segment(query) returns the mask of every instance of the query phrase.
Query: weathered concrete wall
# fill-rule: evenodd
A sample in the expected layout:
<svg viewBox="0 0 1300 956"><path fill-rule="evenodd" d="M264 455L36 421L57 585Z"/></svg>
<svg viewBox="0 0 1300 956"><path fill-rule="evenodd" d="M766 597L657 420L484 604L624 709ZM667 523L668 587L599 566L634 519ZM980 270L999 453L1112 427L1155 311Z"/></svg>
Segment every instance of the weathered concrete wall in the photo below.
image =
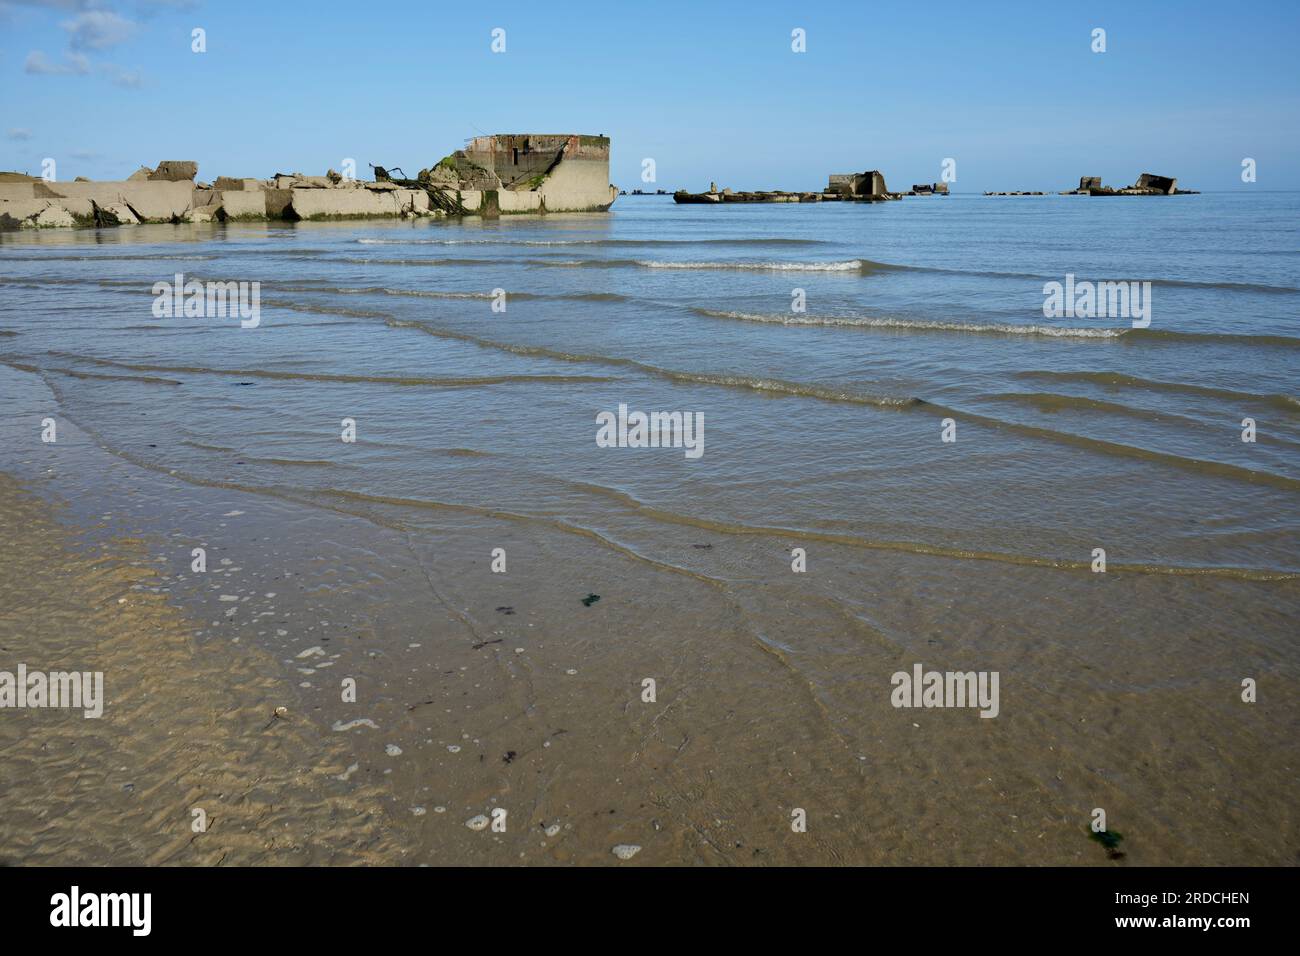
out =
<svg viewBox="0 0 1300 956"><path fill-rule="evenodd" d="M68 199L64 205L75 217L92 202L100 206L127 205L133 208L143 220L167 222L183 218L192 205L194 185L187 181L151 181L137 180L116 182L60 182L10 183L0 184L0 200L41 199Z"/></svg>
<svg viewBox="0 0 1300 956"><path fill-rule="evenodd" d="M598 160L579 158L570 159L566 156L545 180L538 191L548 212L585 211L606 211L617 198L617 189L609 183L608 159Z"/></svg>
<svg viewBox="0 0 1300 956"><path fill-rule="evenodd" d="M867 198L872 197L885 198L889 195L883 175L879 170L872 170L861 173L849 174L830 174L826 192L836 193L847 198Z"/></svg>
<svg viewBox="0 0 1300 956"><path fill-rule="evenodd" d="M6 228L81 223L125 225L141 222L209 222L215 220L381 218L442 215L454 211L447 203L436 207L425 188L410 189L379 174L381 181L369 183L345 180L332 171L326 176L281 173L269 180L219 176L212 186L194 184L198 164L188 161L165 161L156 168L141 167L128 181L48 183L15 173L0 179L0 203L8 204L3 224ZM614 202L618 191L608 183L609 139L593 136L522 134L480 137L458 154L485 185L456 178L447 163L437 166L438 177L421 175L421 186L446 183L443 193L454 201L458 194L463 211L479 215L605 210ZM514 187L501 189L497 168Z"/></svg>
<svg viewBox="0 0 1300 956"><path fill-rule="evenodd" d="M477 137L470 141L460 154L475 164L495 174L506 188L527 186L530 181L543 174L562 155L567 161L580 159L608 164L610 153L610 142L607 137L572 134L497 134Z"/></svg>
<svg viewBox="0 0 1300 956"><path fill-rule="evenodd" d="M221 191L220 206L221 210L220 214L221 218L234 221L266 218L267 214L266 195L264 191L239 190Z"/></svg>
<svg viewBox="0 0 1300 956"><path fill-rule="evenodd" d="M1173 195L1177 187L1177 179L1143 172L1138 179L1134 187L1141 189L1151 189L1169 195Z"/></svg>
<svg viewBox="0 0 1300 956"><path fill-rule="evenodd" d="M49 183L49 187L62 197L90 200L103 207L121 204L129 206L142 221L169 222L182 219L192 206L194 184L189 181L125 181L121 182L93 182Z"/></svg>
<svg viewBox="0 0 1300 956"><path fill-rule="evenodd" d="M63 227L94 224L94 208L88 200L70 199L30 198L26 199L0 199L0 229Z"/></svg>
<svg viewBox="0 0 1300 956"><path fill-rule="evenodd" d="M37 183L0 183L0 200L20 200L38 198ZM43 193L48 194L48 188Z"/></svg>
<svg viewBox="0 0 1300 956"><path fill-rule="evenodd" d="M497 192L499 211L504 214L527 212L539 212L542 207L542 195L539 191L527 190L510 190L504 189Z"/></svg>
<svg viewBox="0 0 1300 956"><path fill-rule="evenodd" d="M411 214L428 213L430 209L428 194L422 190L405 189L375 190L364 188L301 188L291 190L290 202L284 212L285 218L310 219L353 218L399 216L405 213Z"/></svg>
<svg viewBox="0 0 1300 956"><path fill-rule="evenodd" d="M497 190L499 211L504 214L515 212L557 212L607 210L617 197L617 191L609 183L610 140L606 137L569 134L500 134L475 138L457 154L500 180L503 188Z"/></svg>

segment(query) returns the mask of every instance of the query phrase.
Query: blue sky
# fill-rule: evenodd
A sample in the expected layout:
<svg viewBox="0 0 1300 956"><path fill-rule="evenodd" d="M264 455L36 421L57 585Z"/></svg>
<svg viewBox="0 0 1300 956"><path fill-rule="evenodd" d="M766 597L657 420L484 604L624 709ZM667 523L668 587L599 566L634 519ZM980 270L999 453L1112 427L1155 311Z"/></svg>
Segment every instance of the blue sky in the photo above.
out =
<svg viewBox="0 0 1300 956"><path fill-rule="evenodd" d="M368 163L402 167L412 176L480 132L600 132L613 137L612 180L626 189L641 187L642 159L655 159L658 188L820 188L829 173L881 168L892 189L939 179L943 159L956 159L956 190L1066 188L1086 173L1122 186L1144 171L1176 175L1187 188L1240 189L1243 157L1258 161L1258 190L1297 188L1300 176L1300 2L1205 3L800 3L550 2L472 4L106 0L0 0L0 168L39 173L43 157L56 158L59 177L119 178L162 159L196 159L203 179L299 171L318 174L352 156L365 177ZM191 52L193 28L206 30L207 53ZM793 29L806 30L806 53L791 52ZM505 29L505 53L491 52L493 28ZM1106 30L1106 53L1092 52L1094 28Z"/></svg>

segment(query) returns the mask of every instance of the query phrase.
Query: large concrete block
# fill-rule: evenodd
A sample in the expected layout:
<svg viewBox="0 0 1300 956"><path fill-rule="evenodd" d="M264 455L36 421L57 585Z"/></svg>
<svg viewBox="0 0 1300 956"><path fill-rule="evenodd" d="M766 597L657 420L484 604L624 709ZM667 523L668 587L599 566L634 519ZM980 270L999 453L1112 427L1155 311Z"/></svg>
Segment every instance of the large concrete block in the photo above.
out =
<svg viewBox="0 0 1300 956"><path fill-rule="evenodd" d="M18 228L26 221L35 218L46 208L47 200L28 199L0 199L0 228L13 229Z"/></svg>
<svg viewBox="0 0 1300 956"><path fill-rule="evenodd" d="M187 181L142 181L67 183L50 184L61 196L92 200L101 207L122 203L130 206L143 222L167 222L178 221L184 217L191 205L194 187L192 182Z"/></svg>
<svg viewBox="0 0 1300 956"><path fill-rule="evenodd" d="M526 190L522 191L506 190L497 190L498 209L503 214L540 211L542 205L542 193L538 191Z"/></svg>
<svg viewBox="0 0 1300 956"><path fill-rule="evenodd" d="M1141 173L1134 187L1141 189L1150 189L1160 193L1173 195L1177 187L1177 179L1148 173Z"/></svg>
<svg viewBox="0 0 1300 956"><path fill-rule="evenodd" d="M150 181L186 181L193 182L197 174L198 164L193 161L162 161L148 177Z"/></svg>
<svg viewBox="0 0 1300 956"><path fill-rule="evenodd" d="M212 185L214 189L221 191L241 190L254 191L266 188L266 183L261 180L251 178L221 177L216 179Z"/></svg>
<svg viewBox="0 0 1300 956"><path fill-rule="evenodd" d="M596 161L581 159L570 159L566 157L557 164L538 190L547 212L590 211L607 211L617 197L617 189L608 182L609 172L608 161ZM501 211L507 211L504 202Z"/></svg>
<svg viewBox="0 0 1300 956"><path fill-rule="evenodd" d="M417 213L428 212L431 206L428 194L424 189L399 189L395 193L400 209L404 211Z"/></svg>
<svg viewBox="0 0 1300 956"><path fill-rule="evenodd" d="M124 226L135 225L139 223L138 219L128 206L124 204L116 204L106 207L97 207L99 222L107 226Z"/></svg>
<svg viewBox="0 0 1300 956"><path fill-rule="evenodd" d="M285 218L286 212L292 201L293 189L266 189L262 193L265 199L265 213L268 218L277 219Z"/></svg>
<svg viewBox="0 0 1300 956"><path fill-rule="evenodd" d="M285 216L300 219L325 219L399 216L402 211L396 191L379 192L366 189L321 189L309 188L292 190L292 199Z"/></svg>
<svg viewBox="0 0 1300 956"><path fill-rule="evenodd" d="M76 225L76 221L72 215L67 209L56 203L51 203L34 218L34 225L39 228L56 227L71 227Z"/></svg>
<svg viewBox="0 0 1300 956"><path fill-rule="evenodd" d="M265 191L251 191L236 190L221 192L222 218L228 220L258 220L267 218L266 195Z"/></svg>
<svg viewBox="0 0 1300 956"><path fill-rule="evenodd" d="M94 206L90 199L70 198L63 198L52 201L69 212L73 217L83 222L93 221L94 215Z"/></svg>
<svg viewBox="0 0 1300 956"><path fill-rule="evenodd" d="M35 183L27 182L14 182L10 183L0 183L0 200L17 200L32 199L36 197Z"/></svg>
<svg viewBox="0 0 1300 956"><path fill-rule="evenodd" d="M88 200L32 199L0 200L0 228L28 228L71 227L75 225L91 225L94 221L92 205Z"/></svg>

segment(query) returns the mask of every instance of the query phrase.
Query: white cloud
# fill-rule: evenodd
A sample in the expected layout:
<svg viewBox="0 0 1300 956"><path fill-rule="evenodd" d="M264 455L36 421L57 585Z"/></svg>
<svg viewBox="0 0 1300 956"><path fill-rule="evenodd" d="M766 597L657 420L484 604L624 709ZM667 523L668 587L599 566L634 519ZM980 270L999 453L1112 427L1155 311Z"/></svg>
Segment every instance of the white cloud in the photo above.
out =
<svg viewBox="0 0 1300 956"><path fill-rule="evenodd" d="M101 72L108 76L115 85L129 89L140 89L143 85L143 78L140 70L131 70L112 64L101 64L99 68Z"/></svg>
<svg viewBox="0 0 1300 956"><path fill-rule="evenodd" d="M70 34L70 44L73 49L103 50L120 44L129 39L136 30L136 24L111 11L105 10L88 10L77 15L74 19L62 22L62 26Z"/></svg>
<svg viewBox="0 0 1300 956"><path fill-rule="evenodd" d="M44 75L84 75L90 72L90 63L84 55L74 53L70 54L66 62L60 63L51 62L42 51L36 50L29 53L24 65L25 72L29 74Z"/></svg>

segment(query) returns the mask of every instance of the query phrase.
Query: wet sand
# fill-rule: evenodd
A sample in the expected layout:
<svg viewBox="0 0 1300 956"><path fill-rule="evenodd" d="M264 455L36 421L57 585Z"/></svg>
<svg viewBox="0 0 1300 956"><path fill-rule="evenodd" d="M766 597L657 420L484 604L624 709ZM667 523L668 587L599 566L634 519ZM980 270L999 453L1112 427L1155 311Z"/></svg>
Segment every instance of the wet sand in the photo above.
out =
<svg viewBox="0 0 1300 956"><path fill-rule="evenodd" d="M316 732L309 717L293 707L282 718L274 715L284 699L272 658L254 647L198 645L195 625L160 592L145 540L113 535L95 541L60 520L62 510L0 473L0 536L4 565L0 645L5 669L103 671L107 700L102 717L87 719L80 710L11 709L0 720L0 807L0 863L70 865L355 863L399 859L404 851L385 821L381 790L362 782L340 783L348 749ZM194 832L195 808L206 815L206 832Z"/></svg>
<svg viewBox="0 0 1300 956"><path fill-rule="evenodd" d="M158 863L615 864L614 845L640 845L634 864L1295 864L1297 857L1294 786L1300 725L1294 693L1298 665L1286 635L1298 600L1296 582L1076 571L874 551L825 542L682 527L679 558L669 565L638 549L634 525L607 537L484 510L425 507L413 521L409 503L265 488L258 493L200 475L173 475L109 452L62 414L58 445L41 446L31 425L59 404L44 380L24 371L0 369L0 387L15 412L3 433L9 450L0 496L3 526L1 666L103 669L109 700L101 721L57 711L5 711L0 718L0 856L8 863ZM927 668L1001 671L1001 716L985 721L973 710L894 709L889 675L920 660ZM1094 806L1125 836L1119 860L1087 837ZM505 832L470 830L465 821L505 809ZM809 546L809 574L791 574L789 548ZM1259 681L1260 703L1242 704L1238 684L1247 675ZM208 832L190 832L191 808L208 808ZM191 572L191 548L207 548L208 572ZM508 553L506 574L490 571L493 547ZM807 811L807 833L791 832L793 809ZM642 701L643 679L656 680L657 701ZM342 700L344 678L356 680L356 702Z"/></svg>

